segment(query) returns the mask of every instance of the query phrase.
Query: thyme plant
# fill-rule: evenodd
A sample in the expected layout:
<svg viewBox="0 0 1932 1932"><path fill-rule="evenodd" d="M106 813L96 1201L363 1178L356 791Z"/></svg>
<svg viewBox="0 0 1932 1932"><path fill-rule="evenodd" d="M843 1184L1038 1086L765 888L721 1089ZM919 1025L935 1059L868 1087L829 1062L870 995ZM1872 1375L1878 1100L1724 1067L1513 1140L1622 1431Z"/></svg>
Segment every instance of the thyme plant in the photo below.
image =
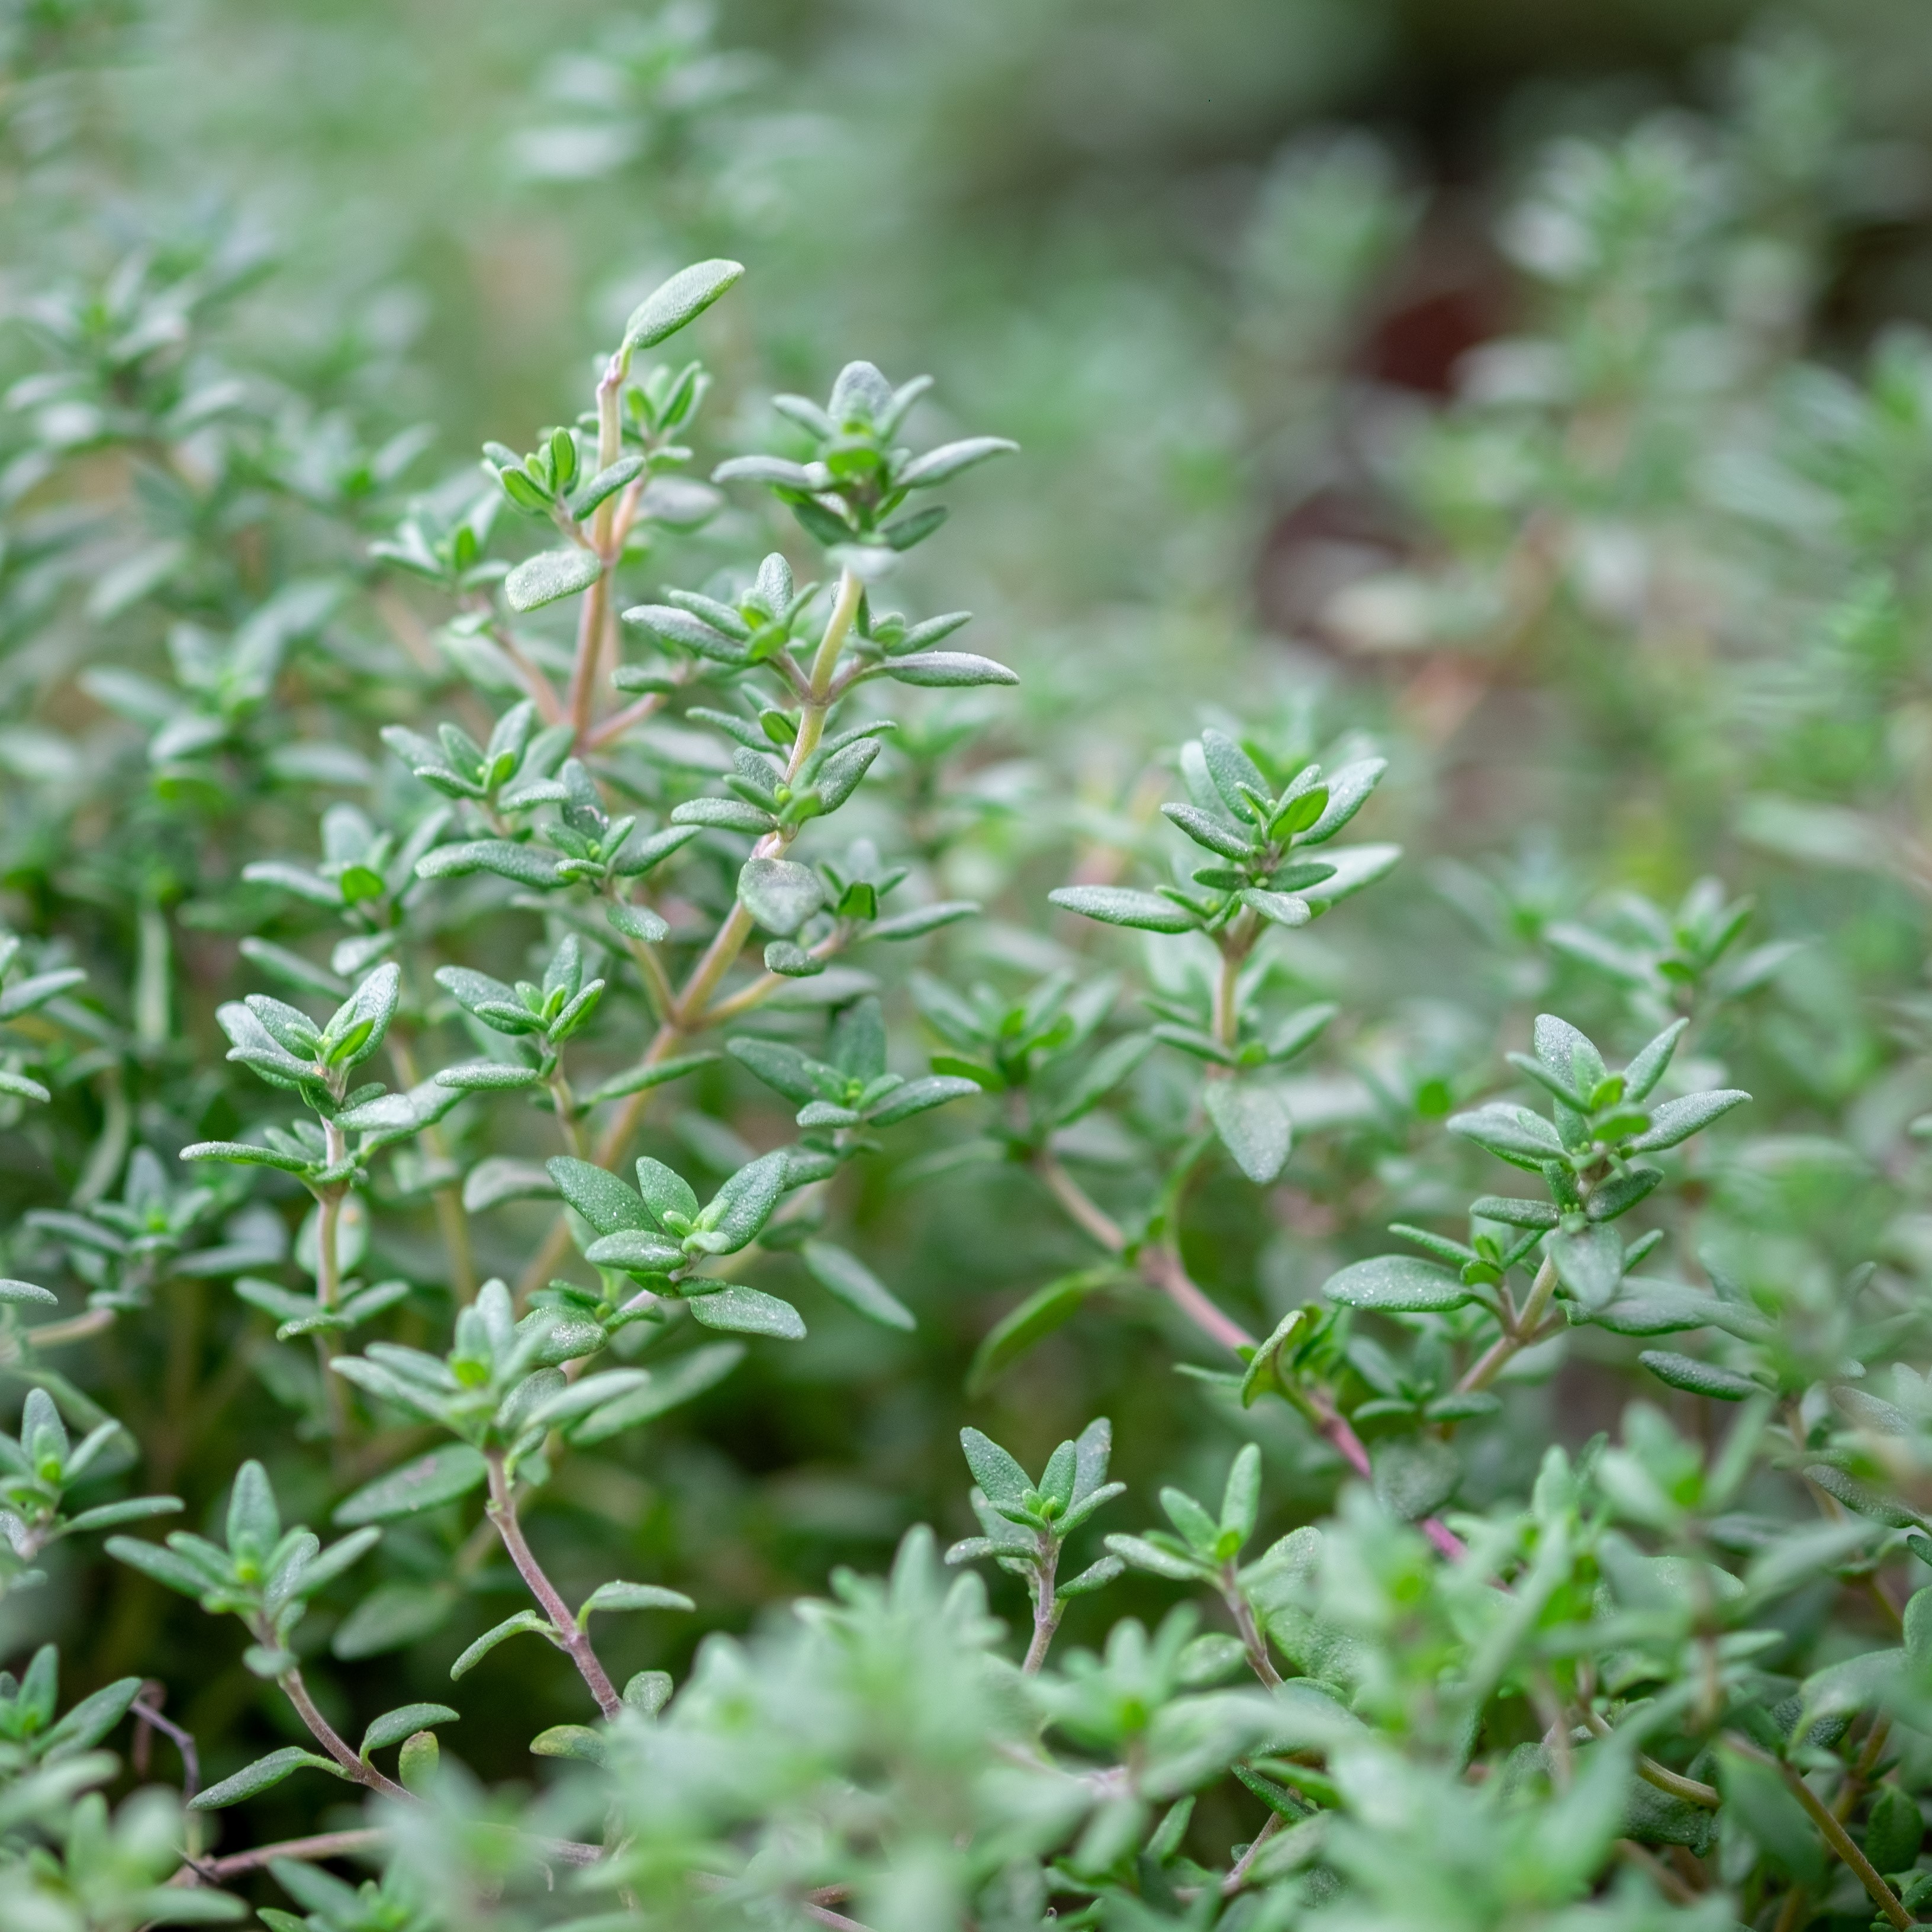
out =
<svg viewBox="0 0 1932 1932"><path fill-rule="evenodd" d="M1439 410L1411 410L1379 446L1384 503L1427 540L1329 598L1316 628L1400 665L1394 694L1162 669L1164 742L1100 687L1068 704L1048 649L1000 610L986 655L946 587L971 568L946 514L998 503L1026 452L940 415L944 395L854 360L792 394L726 324L759 286L710 257L646 286L562 412L434 472L434 433L391 416L382 356L265 352L248 318L267 266L230 236L176 233L111 259L74 240L86 132L61 116L113 20L83 7L13 22L4 166L34 286L9 314L0 465L0 1932L260 1922L280 1932L622 1932L635 1928L1444 1932L1907 1926L1932 1918L1932 1389L1927 1382L1926 1012L1896 957L1924 950L1916 796L1928 390L1914 340L1830 370L1739 296L1740 276L1816 260L1824 153L1770 140L1830 90L1804 49L1750 59L1730 119L1558 148L1503 231L1542 304ZM1352 304L1412 214L1395 166L1352 146L1275 170L1240 272L1307 325L1257 361L1279 386L1334 380ZM623 104L734 95L682 15L604 45L595 170L647 154ZM1496 710L1519 674L1545 698L1556 844L1459 837L1468 779L1524 781ZM1666 854L1636 866L1575 825L1641 782ZM1620 763L1568 767L1620 727L1604 681L1646 728ZM554 128L526 148L554 178L574 151ZM1696 676L1663 647L1706 625Z"/></svg>

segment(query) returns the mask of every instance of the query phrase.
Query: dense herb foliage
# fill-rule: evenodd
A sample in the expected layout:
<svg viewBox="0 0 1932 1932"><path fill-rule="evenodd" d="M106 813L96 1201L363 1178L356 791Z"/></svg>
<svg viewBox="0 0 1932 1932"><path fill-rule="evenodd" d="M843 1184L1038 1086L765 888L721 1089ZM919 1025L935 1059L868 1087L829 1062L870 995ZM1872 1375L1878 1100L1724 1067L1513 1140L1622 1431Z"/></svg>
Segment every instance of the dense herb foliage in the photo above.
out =
<svg viewBox="0 0 1932 1932"><path fill-rule="evenodd" d="M1256 183L1222 278L1220 383L1082 368L1079 332L962 389L820 349L937 244L842 230L827 287L798 268L836 173L920 206L903 128L854 111L829 163L774 76L678 8L586 38L512 131L518 190L598 249L596 354L538 409L474 387L487 442L458 458L450 344L349 271L313 202L311 256L274 262L246 228L167 206L166 31L112 3L0 10L8 253L0 474L0 1932L106 1932L258 1918L274 1932L622 1932L629 1927L1383 1932L1902 1927L1932 1919L1932 1262L1924 812L1932 347L1903 326L1847 346L1838 268L1924 163L1865 138L1860 70L1793 33L1748 43L1710 116L1654 115L1528 157L1496 231L1509 311L1432 397L1364 374L1359 341L1430 217L1398 159L1364 136L1294 144Z"/></svg>

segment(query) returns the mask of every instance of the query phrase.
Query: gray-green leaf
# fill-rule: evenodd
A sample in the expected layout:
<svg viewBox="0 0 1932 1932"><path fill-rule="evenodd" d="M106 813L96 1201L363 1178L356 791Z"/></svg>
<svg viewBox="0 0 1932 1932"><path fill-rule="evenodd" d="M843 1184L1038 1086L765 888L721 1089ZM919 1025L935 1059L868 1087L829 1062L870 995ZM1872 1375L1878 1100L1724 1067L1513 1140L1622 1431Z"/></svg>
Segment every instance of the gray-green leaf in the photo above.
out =
<svg viewBox="0 0 1932 1932"><path fill-rule="evenodd" d="M538 554L515 567L503 580L504 595L512 609L523 614L581 592L598 581L603 572L603 564L594 552L574 546L567 549Z"/></svg>
<svg viewBox="0 0 1932 1932"><path fill-rule="evenodd" d="M1322 1292L1330 1300L1349 1306L1387 1312L1445 1312L1465 1304L1475 1298L1457 1275L1440 1266L1408 1256L1388 1256L1360 1262L1340 1270L1326 1282Z"/></svg>
<svg viewBox="0 0 1932 1932"><path fill-rule="evenodd" d="M1271 1088L1237 1079L1214 1079L1208 1082L1203 1096L1205 1108L1224 1146L1247 1178L1258 1184L1269 1184L1279 1177L1292 1146L1292 1124L1286 1108Z"/></svg>

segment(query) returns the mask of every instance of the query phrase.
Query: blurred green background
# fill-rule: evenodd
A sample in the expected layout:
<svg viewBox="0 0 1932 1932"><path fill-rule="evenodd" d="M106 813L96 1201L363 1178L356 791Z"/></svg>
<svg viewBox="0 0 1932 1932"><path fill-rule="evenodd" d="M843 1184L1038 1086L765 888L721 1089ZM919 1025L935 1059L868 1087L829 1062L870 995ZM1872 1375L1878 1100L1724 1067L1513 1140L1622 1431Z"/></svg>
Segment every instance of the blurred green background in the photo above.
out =
<svg viewBox="0 0 1932 1932"><path fill-rule="evenodd" d="M1874 0L1767 10L1736 0L974 0L631 8L563 0L172 0L112 22L102 9L16 8L16 52L62 13L102 14L98 68L21 88L8 137L48 196L0 274L14 304L52 264L96 269L144 236L238 236L273 266L232 314L230 348L370 432L433 425L428 470L460 471L486 436L519 447L577 408L592 358L640 292L685 260L722 253L751 270L704 339L723 377L713 437L752 446L774 388L822 394L848 357L939 379L921 427L1018 434L1025 452L967 490L908 592L918 608L975 609L979 643L1025 675L974 772L988 820L949 884L995 898L996 917L961 941L962 974L1048 964L1072 936L1018 937L1082 843L1133 844L1156 749L1228 708L1282 744L1366 732L1394 760L1373 836L1403 839L1409 866L1294 956L1301 982L1350 1006L1327 1086L1303 1094L1313 1134L1280 1190L1215 1190L1196 1204L1189 1253L1203 1280L1264 1328L1395 1214L1430 1212L1441 1114L1484 1088L1533 1000L1551 1000L1625 1049L1648 995L1540 942L1552 921L1616 921L1618 888L1674 903L1706 872L1760 896L1753 940L1832 938L1782 966L1749 1049L1720 1024L1706 1045L1759 1094L1775 1156L1712 1184L1742 1224L1837 1268L1883 1239L1926 1260L1903 1123L1916 1111L1925 868L1917 855L1924 542L1932 390L1901 328L1932 324L1932 165L1923 96L1932 14ZM957 1172L916 1186L882 1166L857 1205L868 1256L922 1318L910 1342L835 1318L783 1360L770 1351L621 1462L574 1466L558 1488L575 1526L698 1594L710 1620L737 1624L845 1560L876 1566L908 1521L967 1527L954 1432L969 1417L1034 1461L1104 1404L1120 1430L1120 1474L1204 1484L1234 1438L1172 1370L1156 1320L1080 1323L970 1404L962 1374L992 1318L1083 1252L1015 1175ZM1778 454L1794 356L1864 398L1866 429ZM1542 330L1588 379L1528 426L1490 406L1534 362L1485 354ZM1523 1438L1612 1420L1618 1385L1589 1376L1521 1394ZM86 1670L160 1669L149 1599L122 1593ZM1647 140L1610 190L1550 175L1552 142ZM1563 268L1565 209L1596 194L1594 234L1634 238L1603 272ZM1832 534L1801 542L1765 507L1772 480L1802 473ZM1852 1182L1811 1145L1863 1091L1868 1164ZM373 1667L428 1696L469 1629ZM191 1721L210 1731L256 1687L236 1669L205 1689ZM523 1714L464 1747L484 1770L518 1768ZM1297 1508L1292 1422L1265 1423L1284 1508ZM1591 464L1587 433L1608 413L1641 460ZM638 1634L622 1668L678 1658L691 1640ZM1905 342L1891 392L1861 374L1879 341ZM1706 486L1720 432L1740 452L1730 496ZM168 1624L180 1654L206 1636L186 1606ZM1735 386L1694 373L1714 340ZM568 1706L560 1666L536 1696Z"/></svg>

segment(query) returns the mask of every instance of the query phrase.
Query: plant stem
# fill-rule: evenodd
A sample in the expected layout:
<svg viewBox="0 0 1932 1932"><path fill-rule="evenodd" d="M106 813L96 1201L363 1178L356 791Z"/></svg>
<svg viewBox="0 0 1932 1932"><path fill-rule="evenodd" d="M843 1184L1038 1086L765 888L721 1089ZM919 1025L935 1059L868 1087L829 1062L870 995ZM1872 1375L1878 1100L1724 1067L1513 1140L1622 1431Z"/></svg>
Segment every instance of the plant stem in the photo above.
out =
<svg viewBox="0 0 1932 1932"><path fill-rule="evenodd" d="M1702 1808L1716 1810L1722 1805L1722 1795L1715 1787L1672 1771L1648 1755L1639 1752L1634 1763L1638 1775L1660 1791ZM1606 1739L1613 1736L1613 1730L1587 1700L1582 1704L1582 1714L1586 1725L1598 1738Z"/></svg>
<svg viewBox="0 0 1932 1932"><path fill-rule="evenodd" d="M1665 1896L1678 1904L1695 1904L1697 1896L1682 1879L1667 1868L1644 1846L1626 1838L1615 1840L1614 1849L1619 1857L1634 1868L1643 1872Z"/></svg>
<svg viewBox="0 0 1932 1932"><path fill-rule="evenodd" d="M584 741L586 749L598 750L622 737L629 730L655 713L662 706L664 694L650 692L631 704L608 716L592 727Z"/></svg>
<svg viewBox="0 0 1932 1932"><path fill-rule="evenodd" d="M279 1858L302 1861L319 1861L351 1856L386 1844L392 1834L385 1828L364 1828L315 1835L256 1847L244 1852L200 1861L196 1868L203 1875L220 1881L260 1869Z"/></svg>
<svg viewBox="0 0 1932 1932"><path fill-rule="evenodd" d="M163 1715L158 1707L158 1700L164 1694L164 1686L154 1681L142 1686L130 1708L131 1714L140 1724L168 1737L173 1742L180 1757L182 1769L182 1798L184 1804L192 1799L200 1787L198 1749L193 1734ZM136 1767L138 1772L146 1774L145 1754Z"/></svg>
<svg viewBox="0 0 1932 1932"><path fill-rule="evenodd" d="M1232 1050L1238 1042L1239 1028L1238 982L1240 970L1252 949L1261 926L1258 917L1250 910L1244 910L1224 932L1220 940L1220 965L1213 996L1211 1029L1217 1042L1225 1048ZM1210 1066L1210 1073L1224 1076L1229 1070Z"/></svg>
<svg viewBox="0 0 1932 1932"><path fill-rule="evenodd" d="M1034 1623L1031 1640L1021 1669L1024 1675L1035 1675L1043 1664L1057 1629L1061 1612L1055 1594L1059 1547L1057 1538L1043 1533L1040 1538L1040 1553L1036 1561L1033 1586Z"/></svg>
<svg viewBox="0 0 1932 1932"><path fill-rule="evenodd" d="M1250 1667L1258 1679L1270 1690L1283 1682L1270 1657L1264 1640L1256 1622L1252 1606L1239 1586L1234 1563L1231 1561L1222 1566L1220 1587L1223 1599L1234 1622Z"/></svg>
<svg viewBox="0 0 1932 1932"><path fill-rule="evenodd" d="M620 1715L623 1706L594 1650L588 1635L541 1567L524 1536L500 1452L488 1455L489 1501L486 1511L519 1572L549 1618L562 1647L568 1652L605 1718Z"/></svg>
<svg viewBox="0 0 1932 1932"><path fill-rule="evenodd" d="M1256 1347L1256 1338L1216 1306L1191 1278L1174 1249L1150 1244L1132 1256L1133 1264L1148 1283L1160 1291L1202 1332L1222 1346L1234 1351ZM1088 1194L1051 1152L1042 1148L1034 1156L1032 1167L1069 1216L1100 1245L1125 1259L1129 1244L1125 1232ZM1366 1450L1325 1390L1308 1394L1307 1410L1316 1426L1360 1477L1372 1478L1372 1469ZM1466 1553L1466 1545L1438 1519L1431 1516L1418 1525L1442 1556L1455 1561Z"/></svg>
<svg viewBox="0 0 1932 1932"><path fill-rule="evenodd" d="M743 994L712 1010L711 999L752 934L754 921L742 903L737 903L722 923L668 1010L640 1064L652 1066L669 1057L681 1042L722 1016L735 1017L748 1006ZM834 605L812 661L809 692L786 769L786 782L794 782L820 741L832 699L832 677L863 595L863 583L850 571L842 572ZM649 1104L651 1088L626 1096L598 1143L595 1163L608 1168L621 1156ZM520 1300L548 1280L569 1252L568 1223L560 1214L519 1281ZM754 848L754 857L781 856L796 836L796 829L781 827L764 836ZM775 989L781 977L767 975L766 991ZM599 385L600 409L605 393Z"/></svg>
<svg viewBox="0 0 1932 1932"><path fill-rule="evenodd" d="M1835 1855L1855 1873L1881 1912L1900 1932L1907 1932L1915 1922L1883 1878L1872 1865L1843 1825L1789 1763L1764 1751L1736 1733L1726 1733L1726 1743L1741 1755L1774 1768L1819 1828Z"/></svg>
<svg viewBox="0 0 1932 1932"><path fill-rule="evenodd" d="M95 1308L64 1321L44 1324L25 1330L22 1340L30 1346L37 1348L58 1346L85 1339L104 1330L114 1324L115 1310Z"/></svg>
<svg viewBox="0 0 1932 1932"><path fill-rule="evenodd" d="M1516 1318L1466 1374L1458 1384L1459 1393L1473 1393L1486 1388L1519 1352L1538 1339L1538 1331L1547 1312L1557 1283L1554 1263L1546 1255L1540 1265L1527 1298Z"/></svg>
<svg viewBox="0 0 1932 1932"><path fill-rule="evenodd" d="M276 1680L315 1738L353 1780L388 1796L407 1798L406 1790L361 1758L344 1741L315 1705L298 1669L292 1669Z"/></svg>
<svg viewBox="0 0 1932 1932"><path fill-rule="evenodd" d="M1222 1898L1232 1897L1240 1891L1246 1882L1247 1874L1255 1858L1264 1844L1282 1828L1284 1821L1281 1813L1271 1811L1252 1840L1222 1881L1220 1888Z"/></svg>
<svg viewBox="0 0 1932 1932"><path fill-rule="evenodd" d="M582 1157L583 1146L576 1120L576 1102L567 1079L560 1067L553 1072L546 1083L568 1152L574 1156Z"/></svg>
<svg viewBox="0 0 1932 1932"><path fill-rule="evenodd" d="M316 1282L317 1304L324 1310L334 1310L340 1300L340 1274L338 1253L338 1235L346 1184L335 1182L318 1197L317 1245ZM346 1435L348 1420L346 1391L330 1366L336 1352L333 1330L317 1330L314 1339L321 1378L325 1413L332 1440L339 1445ZM346 1158L346 1138L334 1120L324 1121L326 1164L333 1168Z"/></svg>

